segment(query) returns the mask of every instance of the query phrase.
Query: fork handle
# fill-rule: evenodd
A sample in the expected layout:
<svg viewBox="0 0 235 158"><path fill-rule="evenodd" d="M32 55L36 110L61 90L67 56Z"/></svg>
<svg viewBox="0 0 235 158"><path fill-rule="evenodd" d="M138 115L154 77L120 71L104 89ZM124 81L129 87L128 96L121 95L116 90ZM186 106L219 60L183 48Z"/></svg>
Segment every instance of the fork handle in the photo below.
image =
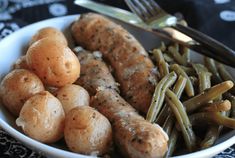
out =
<svg viewBox="0 0 235 158"><path fill-rule="evenodd" d="M228 60L228 62L234 65L235 61L235 52L231 49L226 46L220 42L212 38L207 35L192 28L187 26L185 26L181 24L178 23L175 25L171 27L181 32L190 37L202 45L202 46L207 48L208 50L222 58Z"/></svg>

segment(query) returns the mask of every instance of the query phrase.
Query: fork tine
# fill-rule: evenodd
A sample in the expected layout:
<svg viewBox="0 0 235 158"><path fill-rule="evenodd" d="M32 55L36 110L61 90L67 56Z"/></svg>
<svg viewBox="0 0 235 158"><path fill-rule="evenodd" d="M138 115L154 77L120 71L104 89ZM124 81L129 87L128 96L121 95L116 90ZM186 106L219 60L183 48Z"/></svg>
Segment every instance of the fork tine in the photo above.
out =
<svg viewBox="0 0 235 158"><path fill-rule="evenodd" d="M147 0L150 4L154 10L155 11L155 15L161 13L159 12L163 12L163 11L159 5L157 4L155 0Z"/></svg>
<svg viewBox="0 0 235 158"><path fill-rule="evenodd" d="M152 17L151 12L149 12L148 8L146 8L145 4L141 3L141 0L132 0L136 5L136 7L141 8L139 9L143 12L141 13L146 17L146 21L147 20Z"/></svg>
<svg viewBox="0 0 235 158"><path fill-rule="evenodd" d="M141 2L152 16L156 15L157 13L154 8L150 3L148 0L140 0Z"/></svg>
<svg viewBox="0 0 235 158"><path fill-rule="evenodd" d="M131 10L132 11L136 14L143 20L145 20L145 17L144 17L139 9L139 8L136 7L134 3L133 5L133 2L130 0L125 0L126 3Z"/></svg>
<svg viewBox="0 0 235 158"><path fill-rule="evenodd" d="M137 0L125 0L125 1L132 11L140 17L141 17L142 20L147 21L151 16L143 5Z"/></svg>

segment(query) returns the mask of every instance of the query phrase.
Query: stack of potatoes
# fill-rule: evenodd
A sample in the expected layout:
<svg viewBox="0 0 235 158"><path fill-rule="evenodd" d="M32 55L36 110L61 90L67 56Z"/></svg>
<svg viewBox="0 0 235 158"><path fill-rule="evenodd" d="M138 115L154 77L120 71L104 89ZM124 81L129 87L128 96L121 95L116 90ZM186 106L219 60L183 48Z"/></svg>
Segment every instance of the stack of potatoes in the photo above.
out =
<svg viewBox="0 0 235 158"><path fill-rule="evenodd" d="M1 99L5 107L16 117L16 124L21 127L24 133L32 138L44 143L53 143L58 141L64 136L68 148L73 151L84 154L91 154L102 155L108 152L112 144L112 132L110 123L103 115L89 106L89 102L90 98L88 92L81 86L73 84L79 77L80 73L80 64L78 59L69 47L66 39L62 32L52 27L47 27L39 30L32 38L29 43L29 47L26 54L17 60L13 66L13 70L6 75L1 82L0 87L0 93Z"/></svg>

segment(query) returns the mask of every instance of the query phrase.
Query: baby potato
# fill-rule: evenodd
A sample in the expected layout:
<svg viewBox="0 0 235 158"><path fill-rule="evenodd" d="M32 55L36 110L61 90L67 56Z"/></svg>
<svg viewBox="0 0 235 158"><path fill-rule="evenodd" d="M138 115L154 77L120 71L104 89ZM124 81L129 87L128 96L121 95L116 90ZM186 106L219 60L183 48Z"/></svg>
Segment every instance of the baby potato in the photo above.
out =
<svg viewBox="0 0 235 158"><path fill-rule="evenodd" d="M44 38L40 40L31 45L28 50L26 56L26 60L32 71L36 73L43 82L44 83L49 86L56 87L61 87L67 84L71 84L76 81L80 74L80 64L78 59L71 49L57 41L52 38Z"/></svg>
<svg viewBox="0 0 235 158"><path fill-rule="evenodd" d="M16 61L13 66L13 69L28 69L29 70L30 69L26 61L26 56L24 56L26 55L22 56L16 60Z"/></svg>
<svg viewBox="0 0 235 158"><path fill-rule="evenodd" d="M92 155L96 154L97 155L102 155L108 152L112 144L112 131L111 126L107 118L105 117L100 113L94 109L88 106L78 106L80 107L76 107L68 112L68 115L66 115L65 123L64 136L66 143L68 147L71 151L83 154Z"/></svg>
<svg viewBox="0 0 235 158"><path fill-rule="evenodd" d="M43 38L49 37L53 37L55 40L59 41L65 45L67 45L67 41L63 33L59 30L55 28L51 27L46 27L41 29L31 38L31 39L29 43L29 45L31 45L37 41Z"/></svg>
<svg viewBox="0 0 235 158"><path fill-rule="evenodd" d="M62 138L63 134L64 126L64 122L65 116L63 108L59 100L47 91L43 91L33 96L27 100L22 108L22 109L19 116L16 120L16 125L22 127L22 128L26 135L27 135L32 138L44 143L52 143L57 141Z"/></svg>
<svg viewBox="0 0 235 158"><path fill-rule="evenodd" d="M72 109L77 106L88 106L89 104L90 97L87 91L82 87L78 85L72 84L68 84L61 88L56 92L56 97L59 99L63 106L66 115L71 109Z"/></svg>
<svg viewBox="0 0 235 158"><path fill-rule="evenodd" d="M0 85L0 94L4 105L10 112L16 116L18 116L21 109L25 101L32 96L37 93L44 90L44 88L43 84L39 78L33 73L27 70L23 69L15 69L5 76L2 81Z"/></svg>

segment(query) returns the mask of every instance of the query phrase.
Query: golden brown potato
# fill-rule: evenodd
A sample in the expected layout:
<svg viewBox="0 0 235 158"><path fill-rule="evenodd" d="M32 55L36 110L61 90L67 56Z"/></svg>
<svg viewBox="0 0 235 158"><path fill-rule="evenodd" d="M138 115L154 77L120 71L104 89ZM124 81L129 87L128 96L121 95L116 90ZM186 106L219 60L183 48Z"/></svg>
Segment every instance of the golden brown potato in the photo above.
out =
<svg viewBox="0 0 235 158"><path fill-rule="evenodd" d="M23 69L15 69L5 76L0 85L0 94L2 98L3 103L10 112L16 116L18 116L21 109L25 101L32 96L37 93L44 90L44 87L40 79L33 73L27 70Z"/></svg>
<svg viewBox="0 0 235 158"><path fill-rule="evenodd" d="M64 135L66 143L70 150L78 153L90 155L91 154L102 155L108 152L111 146L112 142L112 133L111 126L107 118L94 109L88 106L81 106L73 109L66 115Z"/></svg>
<svg viewBox="0 0 235 158"><path fill-rule="evenodd" d="M35 95L27 100L22 108L20 112L19 118L17 118L16 123L18 126L22 127L23 131L29 136L41 142L48 143L52 143L57 141L62 138L63 134L64 126L64 122L65 116L63 108L59 100L47 91L43 91Z"/></svg>
<svg viewBox="0 0 235 158"><path fill-rule="evenodd" d="M79 106L88 106L89 104L90 97L87 91L82 87L78 85L72 84L68 84L61 88L56 92L56 97L59 99L63 106L66 115L72 108Z"/></svg>
<svg viewBox="0 0 235 158"><path fill-rule="evenodd" d="M26 61L26 56L24 56L26 55L22 56L16 60L16 61L13 66L13 69L28 69L29 70L30 69Z"/></svg>
<svg viewBox="0 0 235 158"><path fill-rule="evenodd" d="M31 46L28 50L26 56L26 60L32 71L36 73L43 82L44 83L49 86L60 87L61 87L67 84L70 84L76 81L80 74L80 64L78 59L71 49L57 41L52 38L43 38L37 42L32 45Z"/></svg>
<svg viewBox="0 0 235 158"><path fill-rule="evenodd" d="M65 45L67 45L67 41L63 33L59 30L55 28L51 27L47 27L40 29L32 38L29 43L29 45L31 45L35 42L43 38L49 37L53 37L54 39L59 41L63 43Z"/></svg>

